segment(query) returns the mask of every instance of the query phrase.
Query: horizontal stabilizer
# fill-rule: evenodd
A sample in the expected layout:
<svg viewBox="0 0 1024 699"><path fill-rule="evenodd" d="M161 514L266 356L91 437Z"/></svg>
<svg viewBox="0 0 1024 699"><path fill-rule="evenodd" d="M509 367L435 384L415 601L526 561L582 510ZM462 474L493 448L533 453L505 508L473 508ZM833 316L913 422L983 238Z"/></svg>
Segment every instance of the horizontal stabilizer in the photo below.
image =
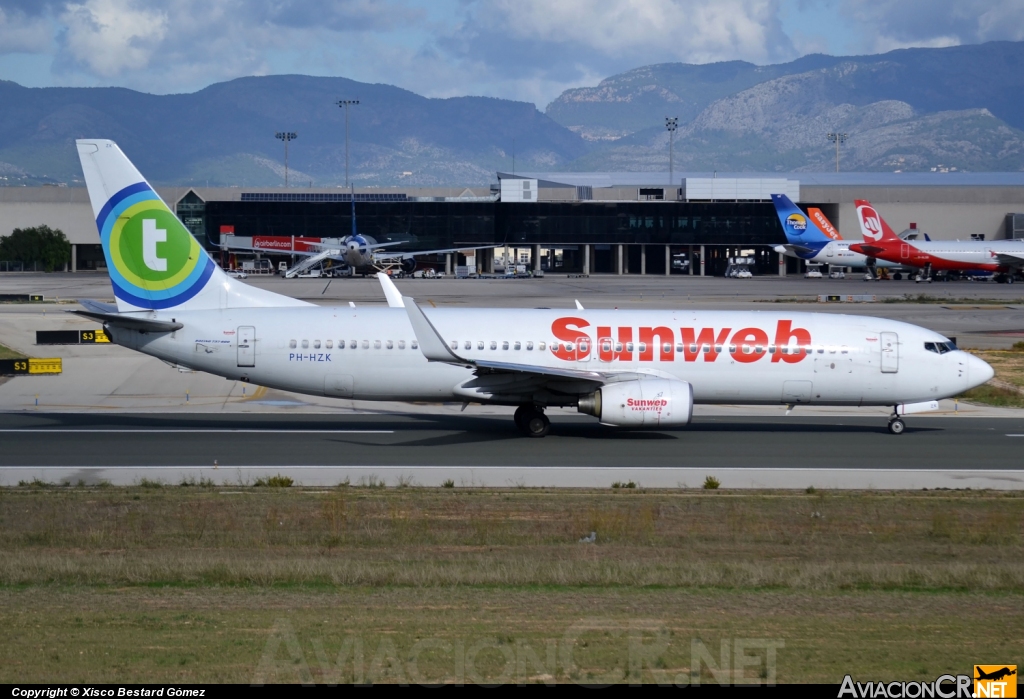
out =
<svg viewBox="0 0 1024 699"><path fill-rule="evenodd" d="M116 313L95 312L90 310L72 310L68 312L98 321L106 325L147 332L164 333L169 333L184 327L182 323L143 318Z"/></svg>

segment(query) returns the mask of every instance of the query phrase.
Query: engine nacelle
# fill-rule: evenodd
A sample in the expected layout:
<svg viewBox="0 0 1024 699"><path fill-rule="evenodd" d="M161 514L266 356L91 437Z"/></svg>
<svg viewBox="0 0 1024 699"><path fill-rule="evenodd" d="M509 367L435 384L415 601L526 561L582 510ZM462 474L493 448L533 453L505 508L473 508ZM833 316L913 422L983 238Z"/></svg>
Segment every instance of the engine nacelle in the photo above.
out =
<svg viewBox="0 0 1024 699"><path fill-rule="evenodd" d="M417 266L417 260L413 257L404 257L400 263L400 267L403 273L407 275L412 274L415 270Z"/></svg>
<svg viewBox="0 0 1024 699"><path fill-rule="evenodd" d="M578 411L600 418L602 424L631 427L657 427L686 425L691 421L693 405L693 389L687 381L653 378L614 383L605 385L594 393L579 399Z"/></svg>

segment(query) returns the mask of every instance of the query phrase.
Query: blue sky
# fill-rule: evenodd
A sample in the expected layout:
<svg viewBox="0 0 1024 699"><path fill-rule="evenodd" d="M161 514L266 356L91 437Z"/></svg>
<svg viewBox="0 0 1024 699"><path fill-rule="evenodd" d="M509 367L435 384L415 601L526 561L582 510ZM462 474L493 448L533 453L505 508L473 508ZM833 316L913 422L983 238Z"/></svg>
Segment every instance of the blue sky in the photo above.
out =
<svg viewBox="0 0 1024 699"><path fill-rule="evenodd" d="M431 0L0 0L0 78L35 87L115 85L155 93L191 92L212 83L243 76L288 73L342 76L362 81L391 83L428 96L483 95L534 102L541 109L566 88L596 84L604 77L647 64L676 61L698 63L740 59L760 64L784 62L815 51L837 55L872 54L909 46L946 46L996 40L1024 40L1024 0Z"/></svg>

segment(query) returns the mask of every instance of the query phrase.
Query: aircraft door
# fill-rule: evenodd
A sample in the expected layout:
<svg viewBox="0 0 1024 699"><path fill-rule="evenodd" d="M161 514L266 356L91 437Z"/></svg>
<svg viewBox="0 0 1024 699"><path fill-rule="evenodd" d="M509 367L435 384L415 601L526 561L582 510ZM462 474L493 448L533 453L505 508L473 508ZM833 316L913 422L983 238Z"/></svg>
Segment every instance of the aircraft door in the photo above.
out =
<svg viewBox="0 0 1024 699"><path fill-rule="evenodd" d="M825 248L826 252L826 257L831 258L833 257L834 246L832 243L828 243Z"/></svg>
<svg viewBox="0 0 1024 699"><path fill-rule="evenodd" d="M240 367L255 367L255 328L251 326L240 326L237 330L237 365Z"/></svg>
<svg viewBox="0 0 1024 699"><path fill-rule="evenodd" d="M881 358L881 373L897 373L899 361L898 340L897 334L892 332L880 332Z"/></svg>
<svg viewBox="0 0 1024 699"><path fill-rule="evenodd" d="M910 246L907 244L901 244L901 259L905 260L910 258Z"/></svg>

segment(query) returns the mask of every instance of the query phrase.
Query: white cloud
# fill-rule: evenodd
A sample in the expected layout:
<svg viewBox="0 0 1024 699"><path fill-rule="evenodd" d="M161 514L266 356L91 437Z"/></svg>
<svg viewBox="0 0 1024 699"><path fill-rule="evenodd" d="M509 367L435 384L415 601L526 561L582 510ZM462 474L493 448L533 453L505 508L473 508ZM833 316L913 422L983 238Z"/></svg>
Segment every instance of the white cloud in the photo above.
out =
<svg viewBox="0 0 1024 699"><path fill-rule="evenodd" d="M1024 3L1019 0L842 0L842 11L860 25L865 35L874 39L868 41L868 48L879 51L909 47L939 47L999 40L1024 40Z"/></svg>
<svg viewBox="0 0 1024 699"><path fill-rule="evenodd" d="M81 4L68 4L58 19L66 28L63 37L63 48L75 62L101 78L112 78L129 71L148 68L151 57L155 54L168 31L168 17L166 13L137 6L132 0L88 0Z"/></svg>
<svg viewBox="0 0 1024 699"><path fill-rule="evenodd" d="M42 53L52 49L52 29L50 24L44 16L32 15L17 7L11 7L5 8L0 5L0 54L4 54L20 52L25 53Z"/></svg>

